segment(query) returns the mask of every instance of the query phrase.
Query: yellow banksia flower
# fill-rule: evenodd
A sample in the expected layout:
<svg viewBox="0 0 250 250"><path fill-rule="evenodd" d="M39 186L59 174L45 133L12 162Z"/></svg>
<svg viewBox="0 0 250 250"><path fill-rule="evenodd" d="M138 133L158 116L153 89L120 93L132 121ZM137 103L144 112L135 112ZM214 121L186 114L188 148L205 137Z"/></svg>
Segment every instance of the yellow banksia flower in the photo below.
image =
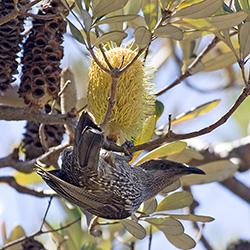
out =
<svg viewBox="0 0 250 250"><path fill-rule="evenodd" d="M153 114L155 110L154 98L152 94L152 83L149 82L147 74L145 72L145 68L141 60L137 59L124 73L119 79L116 92L115 100L115 104L113 109L112 116L107 128L107 134L108 138L115 141L118 140L120 144L127 140L131 140L136 136L142 127L143 122L148 116ZM89 83L87 97L88 109L94 116L98 125L103 122L106 111L107 111L108 101L110 95L112 78L109 74L105 72L92 60L91 66L89 70ZM109 50L107 49L105 53L113 68L120 66L124 55L123 67L127 65L136 55L136 51L134 51L129 48L116 47ZM100 50L98 51L96 56L101 63L107 68L107 65Z"/></svg>

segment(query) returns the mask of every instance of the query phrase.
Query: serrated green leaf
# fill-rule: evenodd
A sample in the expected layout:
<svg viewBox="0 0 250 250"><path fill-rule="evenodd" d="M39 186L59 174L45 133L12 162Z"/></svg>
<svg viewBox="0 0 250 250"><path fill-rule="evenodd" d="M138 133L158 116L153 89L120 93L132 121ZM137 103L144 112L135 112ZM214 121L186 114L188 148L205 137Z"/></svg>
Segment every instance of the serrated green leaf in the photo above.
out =
<svg viewBox="0 0 250 250"><path fill-rule="evenodd" d="M165 196L170 192L174 191L180 187L181 185L181 184L180 180L178 180L176 181L170 185L168 186L159 193L164 196Z"/></svg>
<svg viewBox="0 0 250 250"><path fill-rule="evenodd" d="M135 41L136 43L139 47L141 49L145 48L150 44L152 36L151 33L146 27L141 26L137 28L134 32Z"/></svg>
<svg viewBox="0 0 250 250"><path fill-rule="evenodd" d="M157 201L155 197L152 198L148 200L143 202L141 212L147 215L149 215L153 213L153 211L154 213L157 207Z"/></svg>
<svg viewBox="0 0 250 250"><path fill-rule="evenodd" d="M140 16L137 15L118 15L116 16L108 17L99 21L96 22L95 25L105 24L109 24L119 22L124 22L131 21L137 18L138 17Z"/></svg>
<svg viewBox="0 0 250 250"><path fill-rule="evenodd" d="M201 165L197 166L199 169L203 170L206 174L207 175L197 176L199 175L191 176L185 176L181 178L181 182L183 186L188 186L197 184L201 184L213 182L220 182L224 180L233 176L235 172L238 168L239 167L231 162L232 161L226 160L219 160L221 161L216 161Z"/></svg>
<svg viewBox="0 0 250 250"><path fill-rule="evenodd" d="M155 26L157 22L158 18L158 0L142 0L142 10L144 15L145 21L150 31L151 30L155 27Z"/></svg>
<svg viewBox="0 0 250 250"><path fill-rule="evenodd" d="M184 234L173 236L175 235L170 235L165 233L165 235L170 242L176 247L184 250L194 248L196 246L196 242L191 237L186 234L182 233Z"/></svg>
<svg viewBox="0 0 250 250"><path fill-rule="evenodd" d="M101 36L97 38L94 44L94 46L96 46L102 43L107 43L105 42L113 41L122 40L127 37L127 34L121 31L112 31L107 33L106 33Z"/></svg>
<svg viewBox="0 0 250 250"><path fill-rule="evenodd" d="M79 30L73 25L74 24L70 22L68 18L67 20L69 24L72 35L77 41L85 45L85 41L83 36L80 30Z"/></svg>
<svg viewBox="0 0 250 250"><path fill-rule="evenodd" d="M201 105L183 114L178 115L171 123L172 123L172 125L177 123L192 119L196 117L207 113L217 106L219 104L220 100L216 99L218 100L211 101Z"/></svg>
<svg viewBox="0 0 250 250"><path fill-rule="evenodd" d="M156 211L160 211L171 210L177 209L189 206L193 203L193 197L191 193L187 191L179 191L181 192L176 192L171 194L163 199L159 204Z"/></svg>
<svg viewBox="0 0 250 250"><path fill-rule="evenodd" d="M113 12L120 9L124 7L128 1L129 0L100 0L97 5L96 4L93 8L93 15L95 18L98 17L104 16L109 13Z"/></svg>
<svg viewBox="0 0 250 250"><path fill-rule="evenodd" d="M162 38L166 37L170 37L176 40L182 40L183 36L183 33L181 29L177 27L170 24L167 24L167 25L159 27L156 30L155 28L154 35L157 37L162 37Z"/></svg>
<svg viewBox="0 0 250 250"><path fill-rule="evenodd" d="M146 235L146 231L143 226L142 226L138 223L129 219L123 219L125 220L120 220L121 223L127 231L135 237L139 239L143 239Z"/></svg>
<svg viewBox="0 0 250 250"><path fill-rule="evenodd" d="M213 14L222 6L223 0L207 0L197 3L193 4L176 11L177 12L173 14L173 17L177 17L194 18L202 18L207 17Z"/></svg>
<svg viewBox="0 0 250 250"><path fill-rule="evenodd" d="M185 149L188 143L180 141L176 141L159 147L151 151L147 154L142 157L136 164L140 164L148 160L165 157L173 154L178 153Z"/></svg>
<svg viewBox="0 0 250 250"><path fill-rule="evenodd" d="M242 11L240 12L229 14L216 16L203 18L193 19L186 18L175 22L172 24L182 27L186 29L192 29L196 30L205 31L215 32L221 30L230 28L235 26L239 24L244 21L247 17L248 15L246 12Z"/></svg>
<svg viewBox="0 0 250 250"><path fill-rule="evenodd" d="M165 216L167 217L154 217L146 218L145 221L146 221L154 226L158 229L165 233L172 235L179 235L183 233L184 232L184 228L181 222L171 217Z"/></svg>
<svg viewBox="0 0 250 250"><path fill-rule="evenodd" d="M247 57L250 52L250 22L248 21L247 20L240 28L240 46L241 58L243 58Z"/></svg>

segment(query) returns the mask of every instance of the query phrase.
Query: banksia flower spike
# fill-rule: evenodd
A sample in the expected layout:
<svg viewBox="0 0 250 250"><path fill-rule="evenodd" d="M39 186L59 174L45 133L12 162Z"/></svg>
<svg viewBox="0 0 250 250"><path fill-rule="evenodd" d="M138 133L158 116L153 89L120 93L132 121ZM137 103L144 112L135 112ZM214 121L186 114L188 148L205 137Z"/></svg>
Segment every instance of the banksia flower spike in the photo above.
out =
<svg viewBox="0 0 250 250"><path fill-rule="evenodd" d="M107 129L107 134L109 139L122 143L126 140L131 140L136 136L142 126L144 120L150 115L154 113L154 99L150 92L152 92L152 84L148 81L143 62L138 58L119 79L117 87L115 99L116 101L113 109L112 116ZM87 97L88 109L94 116L98 124L102 123L107 109L111 88L111 76L99 67L93 59L89 71L89 83ZM111 49L106 49L106 55L113 68L121 66L122 58L124 57L123 67L127 65L136 55L136 51L134 51L129 48L116 47ZM99 50L96 55L96 57L106 68L107 66L102 54Z"/></svg>
<svg viewBox="0 0 250 250"><path fill-rule="evenodd" d="M4 93L10 86L10 85L15 79L13 75L18 73L17 69L18 63L16 60L17 54L20 50L20 44L22 40L22 35L20 34L24 31L23 25L24 17L20 16L1 25L0 26L0 85L0 95L4 94ZM5 0L0 2L0 18L6 16L14 10L14 0ZM25 5L30 1L26 0L18 0L18 4Z"/></svg>
<svg viewBox="0 0 250 250"><path fill-rule="evenodd" d="M23 47L24 49L22 60L23 67L22 70L21 84L19 90L20 96L24 98L24 102L41 108L51 100L57 97L59 91L60 81L60 73L61 71L59 67L63 54L63 48L60 44L63 42L62 37L66 30L66 21L60 17L60 13L65 13L66 9L60 0L52 0L41 9L43 10L39 10L38 14L46 17L46 15L58 15L52 19L45 20L39 19L33 19L33 26L30 34Z"/></svg>

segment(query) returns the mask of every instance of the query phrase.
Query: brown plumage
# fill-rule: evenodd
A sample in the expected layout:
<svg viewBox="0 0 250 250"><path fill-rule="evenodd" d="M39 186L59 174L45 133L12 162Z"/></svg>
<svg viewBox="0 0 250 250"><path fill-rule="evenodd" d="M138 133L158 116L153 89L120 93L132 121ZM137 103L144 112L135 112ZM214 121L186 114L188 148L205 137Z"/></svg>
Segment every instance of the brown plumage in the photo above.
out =
<svg viewBox="0 0 250 250"><path fill-rule="evenodd" d="M182 176L190 174L205 174L202 170L193 167L189 167L181 163L165 160L150 160L133 167L124 160L116 158L113 152L100 153L104 140L104 136L101 130L87 112L83 112L77 125L73 147L65 149L62 154L62 166L60 170L46 171L42 169L37 171L49 186L53 189L60 195L69 201L74 203L91 213L100 217L111 219L122 219L130 216L136 212L142 202L154 196Z"/></svg>

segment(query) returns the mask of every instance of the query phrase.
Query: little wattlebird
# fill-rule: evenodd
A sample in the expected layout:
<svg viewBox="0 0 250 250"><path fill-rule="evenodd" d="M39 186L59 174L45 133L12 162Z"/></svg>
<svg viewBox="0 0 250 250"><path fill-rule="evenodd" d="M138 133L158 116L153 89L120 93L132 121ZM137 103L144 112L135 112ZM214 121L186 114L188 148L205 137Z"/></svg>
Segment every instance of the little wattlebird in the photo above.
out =
<svg viewBox="0 0 250 250"><path fill-rule="evenodd" d="M181 163L165 160L150 160L133 167L124 160L116 157L114 153L110 152L106 153L100 153L104 142L104 136L100 127L98 127L88 112L83 112L78 122L76 129L73 147L65 149L62 154L62 165L60 170L45 171L41 167L37 171L48 185L61 196L67 200L72 202L96 216L108 219L123 219L132 215L137 211L142 202L151 198L184 175L193 174L206 174L201 170L194 167L189 167Z"/></svg>

